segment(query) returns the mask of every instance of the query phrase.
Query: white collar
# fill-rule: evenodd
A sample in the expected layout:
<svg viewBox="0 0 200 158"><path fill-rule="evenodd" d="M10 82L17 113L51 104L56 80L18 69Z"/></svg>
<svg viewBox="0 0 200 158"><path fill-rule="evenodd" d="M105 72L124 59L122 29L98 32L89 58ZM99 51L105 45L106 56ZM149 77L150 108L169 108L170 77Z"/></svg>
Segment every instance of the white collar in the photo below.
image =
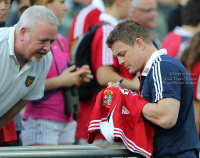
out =
<svg viewBox="0 0 200 158"><path fill-rule="evenodd" d="M111 25L116 26L117 25L119 21L111 15L106 13L101 13L100 18L99 16L99 20L104 21L111 24Z"/></svg>
<svg viewBox="0 0 200 158"><path fill-rule="evenodd" d="M161 49L157 51L156 51L152 54L145 67L143 71L142 72L142 76L147 76L152 66L152 65L155 60L155 58L156 60L158 56L163 55L167 55L167 50L165 49Z"/></svg>
<svg viewBox="0 0 200 158"><path fill-rule="evenodd" d="M175 33L182 36L191 37L195 34L191 32L187 30L186 30L183 28L179 26L176 26L174 30Z"/></svg>
<svg viewBox="0 0 200 158"><path fill-rule="evenodd" d="M15 36L14 38L15 34L14 36L15 32L15 29L17 25L18 24L14 25L13 28L12 26L10 30L8 42L9 46L9 52L11 56L15 56L16 58L14 51L14 42Z"/></svg>
<svg viewBox="0 0 200 158"><path fill-rule="evenodd" d="M101 0L92 0L92 3L91 4L98 8L101 12L104 12L105 11L105 7L103 1Z"/></svg>

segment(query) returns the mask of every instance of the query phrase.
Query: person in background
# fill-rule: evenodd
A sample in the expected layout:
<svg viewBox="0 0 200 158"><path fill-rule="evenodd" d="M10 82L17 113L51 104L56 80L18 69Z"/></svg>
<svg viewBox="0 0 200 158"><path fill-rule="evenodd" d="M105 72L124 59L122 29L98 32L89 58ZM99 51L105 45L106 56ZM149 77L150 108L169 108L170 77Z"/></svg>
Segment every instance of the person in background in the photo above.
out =
<svg viewBox="0 0 200 158"><path fill-rule="evenodd" d="M180 26L181 28L182 24L182 21L181 14L183 6L185 6L188 0L180 0L178 4L175 4L170 7L167 20L168 32L170 32L174 30L176 26Z"/></svg>
<svg viewBox="0 0 200 158"><path fill-rule="evenodd" d="M125 66L129 71L129 73L134 73L140 71L140 82L139 95L149 101L142 109L142 116L155 125L155 132L153 148L153 158L170 158L174 157L189 158L199 158L199 153L200 147L194 117L194 111L193 100L194 94L190 75L180 61L167 55L166 49L158 50L153 44L146 29L142 25L135 21L131 20L127 20L118 24L109 35L106 42L109 48L111 48L114 56L118 58L119 63ZM108 87L116 87L116 83L109 82Z"/></svg>
<svg viewBox="0 0 200 158"><path fill-rule="evenodd" d="M24 129L21 123L20 115L19 114L14 118L14 122L13 120L11 121L1 129L0 130L0 139L1 141L0 146L19 146L21 144L20 141L20 131ZM6 1L7 0L1 0L0 3L0 14L1 12L0 21L0 27L5 27L5 21L12 4L14 0L10 0ZM16 131L16 135L15 133Z"/></svg>
<svg viewBox="0 0 200 158"><path fill-rule="evenodd" d="M157 1L155 0L133 0L132 3L132 14L130 18L132 20L134 20L138 22L143 25L146 29L152 29L156 27L156 24L155 19L158 15L157 7ZM157 39L151 34L150 35L150 36L156 48L159 49L160 47L160 41Z"/></svg>
<svg viewBox="0 0 200 158"><path fill-rule="evenodd" d="M55 40L57 31L58 21L54 14L49 10L43 7L35 6L28 9L21 17L19 21L15 26L6 28L0 28L0 35L1 39L0 46L1 63L0 70L1 75L0 80L0 100L1 104L0 109L0 128L7 124L10 120L16 116L19 112L26 104L29 100L38 99L42 97L43 93L44 84L44 80L48 71L50 67L52 57L51 53L48 54L51 46L51 42ZM41 43L41 39L45 39L46 43ZM31 21L27 20L31 16ZM33 13L37 12L37 14Z"/></svg>
<svg viewBox="0 0 200 158"><path fill-rule="evenodd" d="M117 58L113 57L111 50L107 46L105 42L106 38L110 32L117 24L121 20L129 17L130 15L131 4L131 0L123 0L125 1L117 0L103 0L105 7L105 12L101 13L99 17L99 21L98 24L106 23L97 29L93 38L91 49L91 57L92 65L91 69L93 70L95 78L100 86L100 90L106 87L107 83L110 81L116 82L122 78L124 79L120 86L133 90L137 90L139 83L137 78L134 78L134 76L128 73L127 69L118 65ZM89 119L90 114L95 103L97 93L92 96L88 101L80 101L80 108L79 117L76 136L79 139L78 144L82 145L87 144L88 133L86 125ZM106 141L104 137L100 134L98 134L93 144L98 146L102 149L117 148L125 147L118 144L112 145Z"/></svg>
<svg viewBox="0 0 200 158"><path fill-rule="evenodd" d="M189 46L185 49L181 58L180 59L180 60L185 67L186 67L190 74L192 78L192 82L194 87L194 102L195 118L197 130L199 133L200 135L200 130L199 132L200 126L200 32L199 32L195 34L190 40Z"/></svg>
<svg viewBox="0 0 200 158"><path fill-rule="evenodd" d="M70 34L69 32L68 42L70 53L70 59L72 55L72 52L77 41L77 38L81 36L83 34L87 32L88 32L89 27L93 26L98 23L100 14L105 11L104 5L102 0L92 0L92 3L86 7L81 10L74 18L74 19L70 28Z"/></svg>
<svg viewBox="0 0 200 158"><path fill-rule="evenodd" d="M84 65L83 69L75 72L71 72L75 69L75 65L68 68L66 66L70 59L69 60L68 44L65 38L61 34L57 33L56 39L52 44L52 48L51 50L53 57L51 66L46 78L45 85L45 92L43 97L39 100L30 101L26 106L25 112L23 116L23 122L25 129L22 133L22 143L24 146L31 145L51 145L55 144L60 145L66 145L73 144L75 140L76 124L72 114L68 116L65 114L64 103L64 98L62 92L62 87L69 87L75 85L73 84L79 85L84 82L89 82L92 77L91 72L88 65ZM42 5L49 9L56 15L57 19L61 22L65 12L68 11L64 0L31 0L31 5Z"/></svg>
<svg viewBox="0 0 200 158"><path fill-rule="evenodd" d="M183 8L182 13L182 21L183 25L180 27L178 26L166 36L162 43L162 48L163 48L167 49L168 55L174 57L178 59L182 56L183 51L188 45L188 40L196 33L200 31L200 13L199 15L200 7L200 1L198 0L189 0Z"/></svg>

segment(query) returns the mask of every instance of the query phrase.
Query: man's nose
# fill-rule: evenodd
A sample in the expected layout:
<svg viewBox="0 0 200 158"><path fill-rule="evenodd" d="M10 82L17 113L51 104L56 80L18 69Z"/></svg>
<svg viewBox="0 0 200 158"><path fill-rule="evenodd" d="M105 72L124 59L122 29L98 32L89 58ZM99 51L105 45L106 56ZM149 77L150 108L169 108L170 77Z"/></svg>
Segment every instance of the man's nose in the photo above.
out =
<svg viewBox="0 0 200 158"><path fill-rule="evenodd" d="M124 60L120 57L118 57L118 61L120 65L124 63Z"/></svg>
<svg viewBox="0 0 200 158"><path fill-rule="evenodd" d="M46 41L48 42L45 42L45 44L43 48L45 50L48 52L51 50L51 45L50 41Z"/></svg>

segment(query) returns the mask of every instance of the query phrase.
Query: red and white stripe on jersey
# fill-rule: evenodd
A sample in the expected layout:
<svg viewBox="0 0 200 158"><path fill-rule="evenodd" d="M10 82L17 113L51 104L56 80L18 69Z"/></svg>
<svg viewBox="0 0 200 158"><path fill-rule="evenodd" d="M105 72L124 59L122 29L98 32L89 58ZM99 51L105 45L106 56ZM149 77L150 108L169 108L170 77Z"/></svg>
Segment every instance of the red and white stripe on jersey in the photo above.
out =
<svg viewBox="0 0 200 158"><path fill-rule="evenodd" d="M94 36L94 38L92 44L92 64L94 72L95 75L97 70L97 69L102 66L106 66L110 65L116 68L118 66L118 62L117 58L113 56L111 49L107 47L106 40L110 32L113 30L114 26L110 25L111 24L107 24L97 29L97 30ZM103 22L98 22L101 23Z"/></svg>
<svg viewBox="0 0 200 158"><path fill-rule="evenodd" d="M73 22L72 23L70 30L70 32L68 40L69 46L73 40L79 37L83 34L87 32L89 27L98 23L101 12L98 8L91 4L81 10L75 17Z"/></svg>
<svg viewBox="0 0 200 158"><path fill-rule="evenodd" d="M105 130L100 127L101 122L108 123L106 124L111 127L106 129L111 131L111 136L114 141L122 141L124 144L130 151L138 153L148 158L150 158L152 154L153 148L154 126L147 121L143 119L141 112L144 105L148 102L143 98L129 90L122 88L111 88L107 88L99 92L98 96L97 96L95 105L90 115L89 123L87 124L89 136L88 139L88 143L93 143L95 137L99 130ZM105 101L105 93L109 91L112 96L112 101L110 102ZM129 112L124 112L123 109L127 110ZM109 137L104 135L107 139Z"/></svg>
<svg viewBox="0 0 200 158"><path fill-rule="evenodd" d="M85 22L85 19L92 10L96 9L97 8L92 5L89 5L89 6L82 10L80 12L77 16L75 25L74 34L74 39L78 37L83 34L84 30L84 26L87 25L83 22Z"/></svg>
<svg viewBox="0 0 200 158"><path fill-rule="evenodd" d="M188 45L188 41L193 35L194 34L186 30L181 27L177 27L167 35L163 41L162 45L162 49L163 48L167 49L168 55L169 56L176 57L178 60L182 55L183 51Z"/></svg>
<svg viewBox="0 0 200 158"><path fill-rule="evenodd" d="M108 47L106 43L107 38L112 30L114 29L114 26L107 24L109 25L103 25L102 28L103 37L102 40L102 63L104 66L109 65L113 65L114 61L113 63L113 55L111 49L109 48Z"/></svg>

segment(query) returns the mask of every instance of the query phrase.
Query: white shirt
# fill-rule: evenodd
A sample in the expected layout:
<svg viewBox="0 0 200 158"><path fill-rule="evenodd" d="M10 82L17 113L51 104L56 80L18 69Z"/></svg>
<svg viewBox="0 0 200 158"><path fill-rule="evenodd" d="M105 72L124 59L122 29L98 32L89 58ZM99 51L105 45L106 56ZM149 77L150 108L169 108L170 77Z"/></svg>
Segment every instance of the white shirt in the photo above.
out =
<svg viewBox="0 0 200 158"><path fill-rule="evenodd" d="M50 51L47 55L46 54L42 61L37 63L35 62L29 61L25 64L21 70L20 69L20 65L18 62L14 52L14 33L16 25L13 27L8 27L0 28L0 117L4 114L16 104L20 99L27 100L34 100L42 98L44 94L44 83L52 61L52 55Z"/></svg>

